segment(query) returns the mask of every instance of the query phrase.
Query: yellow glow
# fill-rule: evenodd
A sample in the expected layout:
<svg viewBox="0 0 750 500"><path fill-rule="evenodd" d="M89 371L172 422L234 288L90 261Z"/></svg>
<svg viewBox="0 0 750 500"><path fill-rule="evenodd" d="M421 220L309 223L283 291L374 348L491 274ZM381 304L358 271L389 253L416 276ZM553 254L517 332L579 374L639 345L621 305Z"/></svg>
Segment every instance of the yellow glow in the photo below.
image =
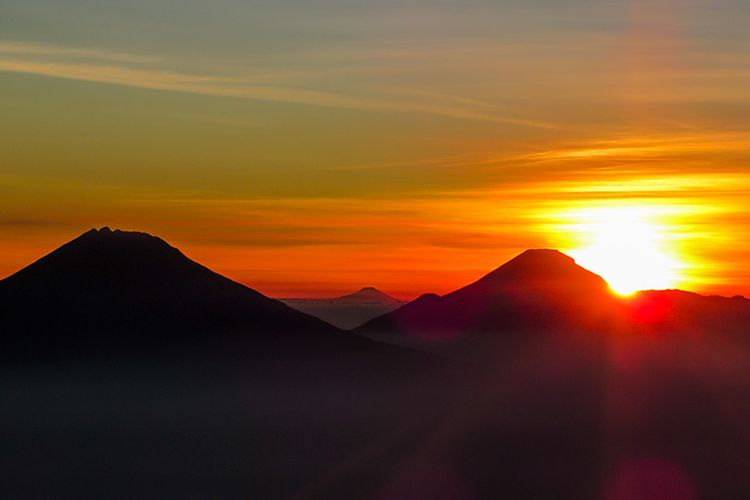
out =
<svg viewBox="0 0 750 500"><path fill-rule="evenodd" d="M587 245L569 252L580 265L602 276L617 294L628 295L640 290L674 288L679 279L678 271L683 265L675 253L668 248L667 240L664 236L665 228L654 219L655 215L647 209L632 207L607 207L580 211L577 215L578 222L575 227L581 232Z"/></svg>

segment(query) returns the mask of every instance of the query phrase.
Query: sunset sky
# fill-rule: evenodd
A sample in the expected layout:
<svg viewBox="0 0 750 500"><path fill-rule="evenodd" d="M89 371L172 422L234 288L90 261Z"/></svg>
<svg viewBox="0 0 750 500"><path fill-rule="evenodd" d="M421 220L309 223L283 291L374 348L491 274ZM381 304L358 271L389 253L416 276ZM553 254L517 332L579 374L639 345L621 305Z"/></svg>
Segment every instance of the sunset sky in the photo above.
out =
<svg viewBox="0 0 750 500"><path fill-rule="evenodd" d="M527 248L549 247L572 253L582 264L632 259L621 268L629 271L640 261L652 279L644 287L677 287L707 293L750 294L750 4L745 0L652 0L648 1L518 0L211 0L0 0L0 278L8 275L91 227L109 226L158 234L199 262L274 297L339 295L370 284L405 300L425 292L445 293L468 283Z"/></svg>

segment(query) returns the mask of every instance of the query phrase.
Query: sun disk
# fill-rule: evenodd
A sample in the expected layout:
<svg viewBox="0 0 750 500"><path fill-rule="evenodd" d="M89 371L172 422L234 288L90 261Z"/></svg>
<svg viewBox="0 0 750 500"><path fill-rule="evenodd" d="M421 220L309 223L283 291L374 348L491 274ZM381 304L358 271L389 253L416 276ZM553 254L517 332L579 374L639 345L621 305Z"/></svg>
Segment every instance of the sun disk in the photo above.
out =
<svg viewBox="0 0 750 500"><path fill-rule="evenodd" d="M602 276L616 293L623 295L629 295L639 290L650 289L665 289L674 287L677 280L677 270L680 266L679 261L666 247L660 225L650 220L637 208L617 207L582 212L577 226L591 244L569 252L580 265Z"/></svg>

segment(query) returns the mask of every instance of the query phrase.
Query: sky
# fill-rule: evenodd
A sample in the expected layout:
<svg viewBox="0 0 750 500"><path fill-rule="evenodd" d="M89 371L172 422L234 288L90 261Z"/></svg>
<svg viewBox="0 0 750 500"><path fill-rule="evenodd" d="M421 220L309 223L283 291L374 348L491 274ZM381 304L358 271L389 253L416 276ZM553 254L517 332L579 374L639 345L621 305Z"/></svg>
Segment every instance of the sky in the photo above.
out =
<svg viewBox="0 0 750 500"><path fill-rule="evenodd" d="M669 275L662 281L642 282L643 287L677 287L707 293L750 295L750 93L750 4L744 1L632 0L611 1L369 0L182 0L0 0L0 277L7 276L91 227L109 226L159 235L199 262L273 297L332 296L372 285L406 300L425 292L445 293L471 282L527 248L556 247L590 263L609 259L602 269L617 272L618 262L640 258ZM627 271L639 262L622 263Z"/></svg>

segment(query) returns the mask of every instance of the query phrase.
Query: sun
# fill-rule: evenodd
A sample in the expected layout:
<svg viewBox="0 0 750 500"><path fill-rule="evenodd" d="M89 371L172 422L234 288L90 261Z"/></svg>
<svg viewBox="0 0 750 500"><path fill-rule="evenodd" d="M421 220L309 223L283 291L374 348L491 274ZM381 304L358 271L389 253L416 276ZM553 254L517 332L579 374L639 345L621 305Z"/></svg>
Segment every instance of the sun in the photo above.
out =
<svg viewBox="0 0 750 500"><path fill-rule="evenodd" d="M621 295L629 295L639 290L674 288L678 278L678 270L682 266L675 253L670 250L666 236L667 228L656 220L655 214L646 209L638 207L608 207L580 211L577 215L576 227L586 244L569 252L578 264L602 276L609 284L613 291Z"/></svg>

